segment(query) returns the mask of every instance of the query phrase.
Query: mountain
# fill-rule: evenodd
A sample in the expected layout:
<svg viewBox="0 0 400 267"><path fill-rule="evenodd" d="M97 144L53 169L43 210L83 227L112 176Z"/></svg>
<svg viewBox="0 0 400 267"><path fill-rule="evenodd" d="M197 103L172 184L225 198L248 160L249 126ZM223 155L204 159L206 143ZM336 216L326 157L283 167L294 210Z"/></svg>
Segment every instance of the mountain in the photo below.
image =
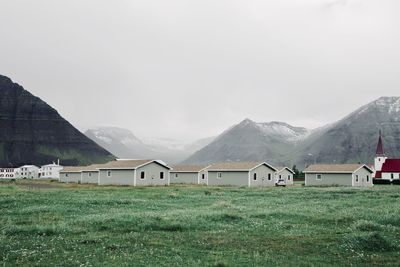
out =
<svg viewBox="0 0 400 267"><path fill-rule="evenodd" d="M258 161L263 160L277 164L281 164L290 160L290 155L295 147L310 135L311 131L305 128L299 127L294 127L286 123L280 122L258 123L246 118L245 120L224 132L208 145L195 153L183 162L188 163L209 163L223 161Z"/></svg>
<svg viewBox="0 0 400 267"><path fill-rule="evenodd" d="M328 125L306 140L297 151L294 152L294 159L301 164L306 164L313 161L325 163L335 162L340 163L349 163L356 162L371 163L375 154L375 150L377 145L379 130L382 130L386 154L390 157L400 157L400 97L382 97L358 109L346 117L331 125Z"/></svg>
<svg viewBox="0 0 400 267"><path fill-rule="evenodd" d="M7 77L0 75L0 165L5 166L17 166L25 164L34 164L38 165L50 163L60 158L62 164L67 165L71 165L95 163L102 163L114 157L111 154L88 138L75 128L67 121L60 116L56 110L51 107L39 98L34 96L30 93Z"/></svg>
<svg viewBox="0 0 400 267"><path fill-rule="evenodd" d="M378 130L382 129L386 152L391 157L400 157L400 97L383 97L358 109L344 118L332 124L317 129L311 130L299 127L294 127L282 122L257 123L247 119L229 129L216 138L212 143L195 153L183 162L187 163L208 163L222 161L267 161L273 164L279 164L304 166L311 163L331 163L372 162L378 138Z"/></svg>
<svg viewBox="0 0 400 267"><path fill-rule="evenodd" d="M199 149L211 142L213 138L206 138L193 142L184 142L172 139L156 139L152 138L140 139L133 134L130 130L114 127L97 127L85 131L85 135L120 158L154 158L161 159L166 162L172 164L178 163Z"/></svg>

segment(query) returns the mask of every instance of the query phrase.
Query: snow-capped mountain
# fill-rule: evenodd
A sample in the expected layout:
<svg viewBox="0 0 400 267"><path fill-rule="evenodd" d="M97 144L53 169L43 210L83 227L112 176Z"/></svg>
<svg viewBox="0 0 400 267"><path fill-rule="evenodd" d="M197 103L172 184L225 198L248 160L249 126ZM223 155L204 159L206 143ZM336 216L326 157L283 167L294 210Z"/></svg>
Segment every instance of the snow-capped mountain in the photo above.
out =
<svg viewBox="0 0 400 267"><path fill-rule="evenodd" d="M283 122L278 122L258 123L246 118L245 120L232 127L223 133L207 146L198 151L186 160L185 163L209 163L223 161L248 161L263 160L271 162L285 162L287 159L287 155L293 147L295 147L299 141L304 139L312 132L308 129L300 127L295 127Z"/></svg>
<svg viewBox="0 0 400 267"><path fill-rule="evenodd" d="M95 127L86 131L85 135L92 139L97 143L110 151L119 158L152 158L161 159L171 164L178 163L199 149L203 147L213 140L213 138L207 138L192 142L184 142L172 139L150 138L141 139L135 136L130 130L114 127Z"/></svg>
<svg viewBox="0 0 400 267"><path fill-rule="evenodd" d="M314 130L296 127L280 122L257 123L247 119L229 129L217 137L214 141L185 160L186 163L208 163L222 161L268 161L274 164L282 164L289 165L296 164L300 167L313 162L324 163L343 163L372 162L378 136L378 130L382 130L387 153L392 157L400 157L400 97L382 97L358 109L339 121Z"/></svg>

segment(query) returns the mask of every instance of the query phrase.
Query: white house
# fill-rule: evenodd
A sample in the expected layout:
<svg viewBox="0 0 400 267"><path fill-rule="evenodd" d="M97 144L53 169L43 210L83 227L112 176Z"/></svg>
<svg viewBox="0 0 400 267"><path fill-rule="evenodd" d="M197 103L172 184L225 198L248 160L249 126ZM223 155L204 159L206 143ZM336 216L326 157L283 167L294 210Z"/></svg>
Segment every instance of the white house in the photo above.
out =
<svg viewBox="0 0 400 267"><path fill-rule="evenodd" d="M29 179L33 179L38 178L39 172L39 167L38 167L34 165L25 165L20 167L19 167L16 172L16 177L24 179L24 178Z"/></svg>
<svg viewBox="0 0 400 267"><path fill-rule="evenodd" d="M16 169L7 167L5 168L0 168L0 179L12 179L16 178L15 174L15 170Z"/></svg>
<svg viewBox="0 0 400 267"><path fill-rule="evenodd" d="M208 175L207 169L210 165L177 165L172 167L172 169L170 173L171 177L170 182L172 184L203 184L207 185L208 183Z"/></svg>
<svg viewBox="0 0 400 267"><path fill-rule="evenodd" d="M311 165L304 170L305 176L305 186L350 186L365 187L369 187L373 186L372 178L373 170L364 164L322 164L318 165Z"/></svg>
<svg viewBox="0 0 400 267"><path fill-rule="evenodd" d="M115 160L104 164L98 168L99 172L99 185L120 185L143 186L151 186L170 185L170 170L172 169L163 162L159 160Z"/></svg>
<svg viewBox="0 0 400 267"><path fill-rule="evenodd" d="M287 167L276 167L277 171L276 176L276 183L280 185L292 185L294 184L293 177L295 173L293 170Z"/></svg>
<svg viewBox="0 0 400 267"><path fill-rule="evenodd" d="M63 168L64 167L60 165L53 162L52 164L44 165L39 169L39 178L50 179L59 179L60 177L60 172Z"/></svg>
<svg viewBox="0 0 400 267"><path fill-rule="evenodd" d="M219 163L211 165L207 170L208 172L208 185L219 186L219 185L230 186L245 186L249 187L266 186L275 186L275 174L277 170L272 166L265 162L226 162L224 163Z"/></svg>

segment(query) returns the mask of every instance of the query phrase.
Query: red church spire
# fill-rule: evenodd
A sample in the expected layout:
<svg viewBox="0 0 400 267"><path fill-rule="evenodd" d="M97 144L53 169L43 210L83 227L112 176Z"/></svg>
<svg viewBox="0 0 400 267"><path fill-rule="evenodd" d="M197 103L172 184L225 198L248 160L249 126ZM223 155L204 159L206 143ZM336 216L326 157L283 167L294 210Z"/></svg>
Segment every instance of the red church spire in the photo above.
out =
<svg viewBox="0 0 400 267"><path fill-rule="evenodd" d="M379 138L377 147L376 152L376 156L384 156L384 150L382 138L381 131L380 129L379 134Z"/></svg>

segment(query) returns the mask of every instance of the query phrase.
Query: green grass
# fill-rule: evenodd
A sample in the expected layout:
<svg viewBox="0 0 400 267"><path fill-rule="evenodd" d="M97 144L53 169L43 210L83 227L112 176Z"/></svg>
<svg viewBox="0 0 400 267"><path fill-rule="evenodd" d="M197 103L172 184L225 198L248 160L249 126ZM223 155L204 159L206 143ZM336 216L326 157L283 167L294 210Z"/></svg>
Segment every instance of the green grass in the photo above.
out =
<svg viewBox="0 0 400 267"><path fill-rule="evenodd" d="M400 186L376 186L372 189L335 188L306 188L302 187L257 189L238 188L186 187L182 186L141 188L119 187L102 187L83 185L62 185L52 182L36 182L35 181L0 182L0 263L5 266L14 265L44 266L48 265L81 266L103 265L110 266L344 266L352 265L357 266L398 266L400 256Z"/></svg>

